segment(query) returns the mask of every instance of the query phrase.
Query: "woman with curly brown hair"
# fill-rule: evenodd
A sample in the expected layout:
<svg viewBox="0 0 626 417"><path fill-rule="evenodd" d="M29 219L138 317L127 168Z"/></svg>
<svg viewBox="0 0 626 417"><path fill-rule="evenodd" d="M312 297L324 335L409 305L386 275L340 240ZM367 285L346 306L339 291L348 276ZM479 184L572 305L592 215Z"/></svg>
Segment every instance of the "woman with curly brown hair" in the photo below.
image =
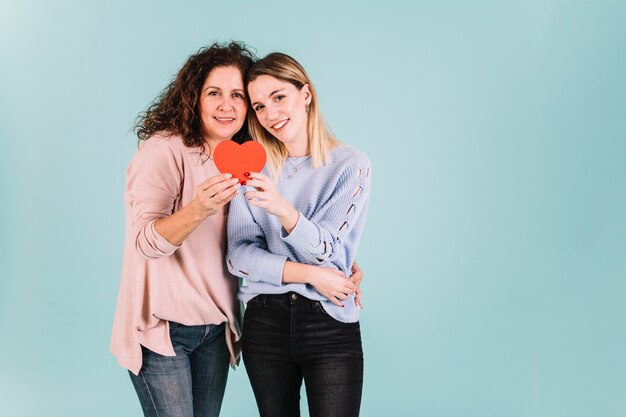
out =
<svg viewBox="0 0 626 417"><path fill-rule="evenodd" d="M227 205L239 188L238 181L227 174L220 174L212 159L214 147L223 140L245 141L248 137L246 118L248 108L243 79L255 57L243 44L232 42L224 46L217 44L201 49L188 59L175 78L148 109L141 114L135 129L141 143L126 172L125 212L126 218L124 256L118 300L110 347L121 366L127 368L146 416L218 416L227 379L229 361L234 364L239 353L239 309L236 297L237 285L226 269L224 259Z"/></svg>

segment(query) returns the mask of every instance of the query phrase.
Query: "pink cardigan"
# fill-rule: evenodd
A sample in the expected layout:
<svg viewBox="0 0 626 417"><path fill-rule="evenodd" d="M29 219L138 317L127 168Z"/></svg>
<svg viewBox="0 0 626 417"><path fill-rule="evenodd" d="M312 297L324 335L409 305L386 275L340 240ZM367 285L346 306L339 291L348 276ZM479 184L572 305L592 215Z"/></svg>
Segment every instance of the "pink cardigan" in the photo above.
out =
<svg viewBox="0 0 626 417"><path fill-rule="evenodd" d="M226 341L231 354L231 364L235 363L239 351L240 327L240 308L236 297L237 281L228 271L225 264L226 230L225 226L228 207L209 217L179 246L171 244L156 231L154 224L157 219L168 216L193 200L196 185L219 173L212 159L202 163L198 148L187 148L179 136L167 137L155 136L142 143L127 169L127 185L125 195L125 244L120 287L111 340L110 350L117 358L120 365L137 375L142 365L141 345L165 356L175 356L169 335L169 320L188 325L217 324L227 322Z"/></svg>

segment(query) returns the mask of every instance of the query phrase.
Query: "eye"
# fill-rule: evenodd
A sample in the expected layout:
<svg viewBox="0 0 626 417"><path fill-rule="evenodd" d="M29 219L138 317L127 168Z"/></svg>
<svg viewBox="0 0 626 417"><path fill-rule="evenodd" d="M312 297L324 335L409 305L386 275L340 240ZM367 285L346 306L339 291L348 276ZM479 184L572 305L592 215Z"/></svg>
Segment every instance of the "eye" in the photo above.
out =
<svg viewBox="0 0 626 417"><path fill-rule="evenodd" d="M257 104L254 108L255 112L257 112L261 111L264 107L263 105L259 104Z"/></svg>
<svg viewBox="0 0 626 417"><path fill-rule="evenodd" d="M234 98L239 99L243 99L246 97L241 93L234 93L233 96Z"/></svg>
<svg viewBox="0 0 626 417"><path fill-rule="evenodd" d="M276 95L274 98L274 102L281 101L285 98L285 95Z"/></svg>
<svg viewBox="0 0 626 417"><path fill-rule="evenodd" d="M214 90L213 91L209 91L207 95L210 96L219 96L219 92Z"/></svg>

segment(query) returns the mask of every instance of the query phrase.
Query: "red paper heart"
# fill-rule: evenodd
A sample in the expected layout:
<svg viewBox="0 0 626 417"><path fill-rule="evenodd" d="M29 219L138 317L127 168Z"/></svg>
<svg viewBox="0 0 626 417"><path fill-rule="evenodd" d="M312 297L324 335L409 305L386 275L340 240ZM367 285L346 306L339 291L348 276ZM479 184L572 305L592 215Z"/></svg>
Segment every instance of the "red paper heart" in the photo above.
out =
<svg viewBox="0 0 626 417"><path fill-rule="evenodd" d="M250 179L242 174L247 172L260 172L264 167L266 160L266 151L260 143L253 141L249 141L240 145L231 140L224 140L218 144L214 151L214 161L218 169L222 173L229 173L238 179L240 183Z"/></svg>

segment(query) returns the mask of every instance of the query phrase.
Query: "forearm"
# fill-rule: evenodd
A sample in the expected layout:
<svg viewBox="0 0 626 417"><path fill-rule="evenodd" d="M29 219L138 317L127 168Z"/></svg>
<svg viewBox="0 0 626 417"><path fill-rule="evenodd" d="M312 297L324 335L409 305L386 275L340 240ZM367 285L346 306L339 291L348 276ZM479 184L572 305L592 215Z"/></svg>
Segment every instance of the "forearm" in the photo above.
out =
<svg viewBox="0 0 626 417"><path fill-rule="evenodd" d="M312 278L314 275L315 266L291 261L287 261L283 269L283 275L282 279L284 284L291 283L300 283L311 284Z"/></svg>
<svg viewBox="0 0 626 417"><path fill-rule="evenodd" d="M325 227L315 223L300 215L296 224L290 233L281 232L281 238L304 257L307 263L320 266L332 261L339 262L343 254L343 249L338 239L338 232L332 233Z"/></svg>
<svg viewBox="0 0 626 417"><path fill-rule="evenodd" d="M197 206L194 199L191 202L171 215L160 219L155 222L155 228L158 233L169 242L174 245L179 245L208 217L208 213L201 211Z"/></svg>
<svg viewBox="0 0 626 417"><path fill-rule="evenodd" d="M343 306L342 301L352 294L357 288L356 284L346 278L342 272L336 269L286 261L283 271L283 284L294 283L304 283L312 286L323 296L336 305Z"/></svg>
<svg viewBox="0 0 626 417"><path fill-rule="evenodd" d="M242 244L240 241L234 244L230 242L227 257L227 266L230 273L236 276L255 282L263 282L279 286L283 284L282 277L285 264L287 260L286 256L274 254L269 252L264 248L260 247L258 243L249 242Z"/></svg>

